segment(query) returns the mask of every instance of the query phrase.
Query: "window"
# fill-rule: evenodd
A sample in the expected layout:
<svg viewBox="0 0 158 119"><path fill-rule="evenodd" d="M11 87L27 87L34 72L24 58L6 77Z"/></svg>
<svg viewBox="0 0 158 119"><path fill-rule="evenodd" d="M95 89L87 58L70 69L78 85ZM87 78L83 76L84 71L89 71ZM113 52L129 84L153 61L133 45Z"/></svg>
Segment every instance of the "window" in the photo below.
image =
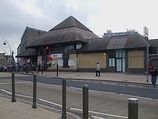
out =
<svg viewBox="0 0 158 119"><path fill-rule="evenodd" d="M65 53L67 53L69 49L68 50L68 46L66 46L64 50Z"/></svg>
<svg viewBox="0 0 158 119"><path fill-rule="evenodd" d="M76 44L76 49L80 49L82 46L82 44Z"/></svg>
<svg viewBox="0 0 158 119"><path fill-rule="evenodd" d="M109 58L109 67L115 67L115 58Z"/></svg>
<svg viewBox="0 0 158 119"><path fill-rule="evenodd" d="M125 51L123 50L116 50L116 58L121 58L125 57Z"/></svg>
<svg viewBox="0 0 158 119"><path fill-rule="evenodd" d="M75 46L73 45L67 45L65 48L64 52L66 53L73 49L75 49Z"/></svg>
<svg viewBox="0 0 158 119"><path fill-rule="evenodd" d="M76 48L75 47L74 45L69 45L69 51Z"/></svg>

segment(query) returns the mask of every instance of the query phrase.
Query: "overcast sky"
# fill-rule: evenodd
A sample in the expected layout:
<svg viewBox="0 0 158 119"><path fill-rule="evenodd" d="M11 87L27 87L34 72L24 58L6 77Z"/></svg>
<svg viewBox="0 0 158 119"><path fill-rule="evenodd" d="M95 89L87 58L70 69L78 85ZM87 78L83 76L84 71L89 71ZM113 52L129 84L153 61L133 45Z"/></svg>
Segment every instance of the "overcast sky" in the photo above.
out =
<svg viewBox="0 0 158 119"><path fill-rule="evenodd" d="M157 13L158 9L157 4L157 0L0 0L0 42L1 40L0 48L0 52L7 52L9 55L10 53L9 47L3 45L4 37L10 45L11 49L15 52L14 55L17 55L17 48L20 43L23 33L26 27L30 27L38 29L47 31L52 28L71 15L73 16L86 26L91 30L97 35L102 36L104 32L108 30L112 30L112 32L122 32L127 30L125 29L131 29L137 31L143 35L143 28L144 26L148 27L149 31L149 39L158 39L158 17Z"/></svg>

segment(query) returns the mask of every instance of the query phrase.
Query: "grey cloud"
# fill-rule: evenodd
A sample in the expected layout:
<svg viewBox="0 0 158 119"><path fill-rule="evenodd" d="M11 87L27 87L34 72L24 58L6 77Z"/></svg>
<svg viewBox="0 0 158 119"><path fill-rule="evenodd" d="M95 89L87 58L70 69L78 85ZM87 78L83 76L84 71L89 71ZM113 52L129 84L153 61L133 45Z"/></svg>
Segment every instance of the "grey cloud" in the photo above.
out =
<svg viewBox="0 0 158 119"><path fill-rule="evenodd" d="M36 7L40 9L44 15L38 16L31 14L30 14L22 9L23 6L19 6L19 0L1 0L0 3L0 19L1 17L0 24L0 40L2 36L3 37L6 38L11 45L11 47L15 53L16 56L17 48L18 47L22 36L24 31L27 26L32 27L34 28L48 31L63 20L72 15L85 24L88 19L88 15L84 9L80 10L81 11L76 11L72 8L67 9L67 7L64 1L65 0L58 0L60 1L52 0L46 0L48 1L42 0L38 0L35 6L33 7Z"/></svg>

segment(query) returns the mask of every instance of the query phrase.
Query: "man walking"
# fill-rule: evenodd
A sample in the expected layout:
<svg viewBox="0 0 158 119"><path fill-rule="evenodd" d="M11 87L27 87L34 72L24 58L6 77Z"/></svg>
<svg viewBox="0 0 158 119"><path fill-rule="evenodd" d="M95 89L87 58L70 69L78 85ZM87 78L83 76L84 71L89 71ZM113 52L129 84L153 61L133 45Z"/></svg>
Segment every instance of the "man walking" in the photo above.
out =
<svg viewBox="0 0 158 119"><path fill-rule="evenodd" d="M97 61L96 72L96 76L99 76L100 78L100 66L98 62Z"/></svg>
<svg viewBox="0 0 158 119"><path fill-rule="evenodd" d="M156 85L157 77L158 73L154 66L153 67L153 68L150 73L151 75L151 81L154 88Z"/></svg>

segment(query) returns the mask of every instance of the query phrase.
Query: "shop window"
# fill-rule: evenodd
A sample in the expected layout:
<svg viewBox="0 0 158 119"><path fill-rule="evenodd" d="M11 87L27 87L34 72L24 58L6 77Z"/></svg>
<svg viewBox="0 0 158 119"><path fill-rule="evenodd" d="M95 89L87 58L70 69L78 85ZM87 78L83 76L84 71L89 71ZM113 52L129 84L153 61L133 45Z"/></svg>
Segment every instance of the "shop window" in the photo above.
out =
<svg viewBox="0 0 158 119"><path fill-rule="evenodd" d="M157 47L149 47L149 54L157 54Z"/></svg>
<svg viewBox="0 0 158 119"><path fill-rule="evenodd" d="M74 45L67 45L64 50L65 53L67 53L71 50L76 48L75 47Z"/></svg>
<svg viewBox="0 0 158 119"><path fill-rule="evenodd" d="M125 51L123 50L116 50L116 58L124 58L125 56Z"/></svg>
<svg viewBox="0 0 158 119"><path fill-rule="evenodd" d="M115 67L115 58L109 58L109 67Z"/></svg>

